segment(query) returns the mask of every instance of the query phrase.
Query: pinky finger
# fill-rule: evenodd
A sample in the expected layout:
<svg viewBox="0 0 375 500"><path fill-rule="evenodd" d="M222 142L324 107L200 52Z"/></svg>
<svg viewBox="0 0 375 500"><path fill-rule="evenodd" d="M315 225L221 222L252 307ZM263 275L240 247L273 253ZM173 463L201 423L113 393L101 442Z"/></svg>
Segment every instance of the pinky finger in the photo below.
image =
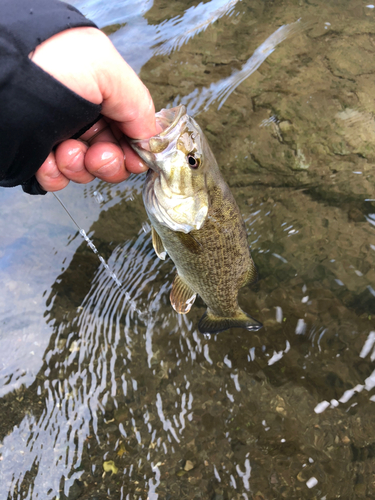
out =
<svg viewBox="0 0 375 500"><path fill-rule="evenodd" d="M39 183L44 190L49 192L54 191L62 190L68 185L69 181L65 176L61 173L56 164L55 156L53 152L51 152L36 173L36 178Z"/></svg>

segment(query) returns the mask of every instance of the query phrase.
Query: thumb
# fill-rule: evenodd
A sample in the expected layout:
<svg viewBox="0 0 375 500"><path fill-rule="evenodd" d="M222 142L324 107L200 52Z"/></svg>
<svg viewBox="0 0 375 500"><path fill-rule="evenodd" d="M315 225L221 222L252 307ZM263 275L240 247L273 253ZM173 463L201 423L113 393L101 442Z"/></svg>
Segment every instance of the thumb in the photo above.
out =
<svg viewBox="0 0 375 500"><path fill-rule="evenodd" d="M150 93L132 69L119 54L108 37L98 29L92 28L75 28L61 32L40 44L30 56L33 61L58 80L80 96L97 104L102 104L102 114L110 121L114 121L123 133L133 138L149 138L157 133L155 121L155 109Z"/></svg>
<svg viewBox="0 0 375 500"><path fill-rule="evenodd" d="M158 133L155 120L155 109L153 101L148 89L141 81L133 70L124 60L114 47L109 39L106 37L109 48L101 55L104 57L96 59L96 76L101 93L103 97L102 108L102 114L106 117L116 122L119 129L126 135L130 137L139 139L148 138Z"/></svg>

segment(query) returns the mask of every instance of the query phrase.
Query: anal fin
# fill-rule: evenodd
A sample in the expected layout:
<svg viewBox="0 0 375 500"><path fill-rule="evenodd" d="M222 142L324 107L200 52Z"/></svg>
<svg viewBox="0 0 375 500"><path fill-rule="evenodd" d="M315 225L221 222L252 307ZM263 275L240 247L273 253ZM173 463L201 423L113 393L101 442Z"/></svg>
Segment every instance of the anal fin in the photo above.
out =
<svg viewBox="0 0 375 500"><path fill-rule="evenodd" d="M154 250L157 255L161 260L165 260L167 253L165 249L161 239L159 235L153 227L152 228L152 242Z"/></svg>
<svg viewBox="0 0 375 500"><path fill-rule="evenodd" d="M192 291L188 285L182 280L177 273L173 283L171 292L170 297L171 304L175 311L181 314L185 314L189 312L194 302L196 297L196 293Z"/></svg>

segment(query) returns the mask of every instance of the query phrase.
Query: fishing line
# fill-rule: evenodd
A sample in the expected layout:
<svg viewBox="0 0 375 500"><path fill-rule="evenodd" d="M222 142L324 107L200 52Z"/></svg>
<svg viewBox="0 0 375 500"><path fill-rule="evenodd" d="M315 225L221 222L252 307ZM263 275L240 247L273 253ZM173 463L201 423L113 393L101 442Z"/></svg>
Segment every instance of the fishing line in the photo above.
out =
<svg viewBox="0 0 375 500"><path fill-rule="evenodd" d="M63 208L73 222L76 226L78 228L79 232L83 231L79 225L70 213L69 211L63 202L58 195L54 192L52 192L53 195Z"/></svg>
<svg viewBox="0 0 375 500"><path fill-rule="evenodd" d="M87 235L85 231L79 225L71 214L66 206L60 198L56 193L52 192L55 198L60 204L78 229L80 234L86 242L91 250L97 255L100 261L103 265L111 277L120 288L122 285L121 281L117 277L113 271L110 268L103 257L99 253L96 247L92 241Z"/></svg>

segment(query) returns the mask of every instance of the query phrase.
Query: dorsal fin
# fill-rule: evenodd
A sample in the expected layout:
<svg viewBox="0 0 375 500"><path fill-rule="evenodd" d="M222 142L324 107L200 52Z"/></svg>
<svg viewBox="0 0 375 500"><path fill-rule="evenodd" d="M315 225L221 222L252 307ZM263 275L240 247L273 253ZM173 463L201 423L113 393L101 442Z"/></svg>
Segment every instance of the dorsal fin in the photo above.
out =
<svg viewBox="0 0 375 500"><path fill-rule="evenodd" d="M250 266L246 272L244 281L242 286L256 284L259 278L257 269L254 263L252 258L250 258L251 262Z"/></svg>
<svg viewBox="0 0 375 500"><path fill-rule="evenodd" d="M165 260L167 253L165 249L161 239L159 235L153 227L152 228L152 241L153 247L157 255L161 260Z"/></svg>
<svg viewBox="0 0 375 500"><path fill-rule="evenodd" d="M173 283L172 288L170 295L170 300L173 307L175 311L181 314L185 314L189 312L194 302L196 297L196 293L184 282L177 273Z"/></svg>

